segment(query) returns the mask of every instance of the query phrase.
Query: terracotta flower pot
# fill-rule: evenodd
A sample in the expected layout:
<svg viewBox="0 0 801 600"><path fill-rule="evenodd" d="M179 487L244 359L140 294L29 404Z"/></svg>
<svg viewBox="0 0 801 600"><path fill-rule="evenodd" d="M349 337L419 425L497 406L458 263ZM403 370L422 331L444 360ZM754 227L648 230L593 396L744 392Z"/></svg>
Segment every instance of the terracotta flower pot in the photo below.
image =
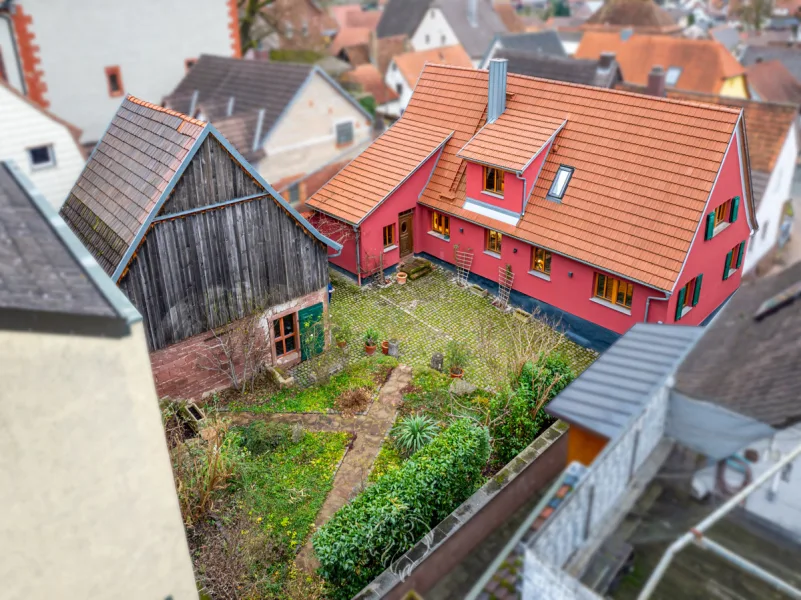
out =
<svg viewBox="0 0 801 600"><path fill-rule="evenodd" d="M366 343L364 348L367 355L372 355L374 354L376 350L376 346L374 345L368 345Z"/></svg>
<svg viewBox="0 0 801 600"><path fill-rule="evenodd" d="M463 370L459 369L451 369L450 372L450 377L453 378L463 378L464 372Z"/></svg>
<svg viewBox="0 0 801 600"><path fill-rule="evenodd" d="M337 341L337 345L340 349L344 349L347 345L347 341L343 340L339 340L341 341Z"/></svg>
<svg viewBox="0 0 801 600"><path fill-rule="evenodd" d="M406 283L408 275L406 273L402 272L398 272L396 278L398 284L402 285Z"/></svg>
<svg viewBox="0 0 801 600"><path fill-rule="evenodd" d="M383 341L381 345L383 355L388 355L389 347L389 342L387 341Z"/></svg>

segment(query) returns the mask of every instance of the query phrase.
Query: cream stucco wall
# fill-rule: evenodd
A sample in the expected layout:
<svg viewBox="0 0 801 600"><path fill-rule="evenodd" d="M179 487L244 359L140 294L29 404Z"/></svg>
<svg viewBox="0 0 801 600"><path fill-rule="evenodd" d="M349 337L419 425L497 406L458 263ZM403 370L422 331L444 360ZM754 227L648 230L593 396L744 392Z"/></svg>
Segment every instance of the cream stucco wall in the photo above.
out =
<svg viewBox="0 0 801 600"><path fill-rule="evenodd" d="M427 11L410 40L410 44L415 51L418 51L461 44L459 40L445 17L444 13L438 8L433 8Z"/></svg>
<svg viewBox="0 0 801 600"><path fill-rule="evenodd" d="M266 157L259 162L258 169L268 182L275 183L286 177L311 173L335 160L343 160L351 154L356 155L371 138L372 125L368 117L353 102L318 73L314 73L308 83L278 122L265 141ZM336 142L335 124L347 121L353 121L354 140L350 145L338 146Z"/></svg>
<svg viewBox="0 0 801 600"><path fill-rule="evenodd" d="M720 95L730 97L743 98L748 99L749 95L744 75L730 78L724 80L720 90Z"/></svg>
<svg viewBox="0 0 801 600"><path fill-rule="evenodd" d="M141 322L134 325L131 336L115 339L0 331L0 541L0 567L1 597L7 600L52 599L82 599L180 600L198 598L167 451Z"/></svg>

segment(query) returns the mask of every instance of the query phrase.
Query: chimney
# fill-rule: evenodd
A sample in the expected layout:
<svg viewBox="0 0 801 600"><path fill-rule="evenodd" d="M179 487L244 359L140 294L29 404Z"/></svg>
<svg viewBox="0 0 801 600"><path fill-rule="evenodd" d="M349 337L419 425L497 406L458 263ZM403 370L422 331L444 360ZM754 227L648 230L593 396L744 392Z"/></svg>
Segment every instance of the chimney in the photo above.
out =
<svg viewBox="0 0 801 600"><path fill-rule="evenodd" d="M226 114L227 116L231 116L233 112L235 102L235 98L236 97L233 96L229 97L229 98L226 110Z"/></svg>
<svg viewBox="0 0 801 600"><path fill-rule="evenodd" d="M665 73L663 68L656 64L652 69L648 76L648 80L646 92L649 95L661 97L665 97L665 91L666 87L665 80Z"/></svg>
<svg viewBox="0 0 801 600"><path fill-rule="evenodd" d="M612 65L615 60L616 54L613 52L602 52L599 59L598 66L598 71L608 71Z"/></svg>
<svg viewBox="0 0 801 600"><path fill-rule="evenodd" d="M494 123L505 110L506 106L507 72L507 59L492 59L489 64L488 105L487 123Z"/></svg>
<svg viewBox="0 0 801 600"><path fill-rule="evenodd" d="M469 24L474 28L478 28L478 0L467 0L467 16Z"/></svg>

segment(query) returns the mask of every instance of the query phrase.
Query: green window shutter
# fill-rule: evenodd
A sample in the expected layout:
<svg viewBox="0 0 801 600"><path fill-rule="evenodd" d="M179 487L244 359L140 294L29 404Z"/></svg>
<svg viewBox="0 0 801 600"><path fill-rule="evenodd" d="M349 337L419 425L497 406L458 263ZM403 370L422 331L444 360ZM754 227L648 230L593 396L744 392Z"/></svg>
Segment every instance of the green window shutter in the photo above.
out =
<svg viewBox="0 0 801 600"><path fill-rule="evenodd" d="M742 263L744 253L745 249L745 242L741 242L739 246L738 258L737 259L735 268L740 268Z"/></svg>
<svg viewBox="0 0 801 600"><path fill-rule="evenodd" d="M740 203L740 197L736 195L733 199L729 221L733 223L737 220L739 207Z"/></svg>
<svg viewBox="0 0 801 600"><path fill-rule="evenodd" d="M684 306L685 295L687 290L683 287L680 291L678 296L675 317L675 321L679 321L682 315L682 310Z"/></svg>
<svg viewBox="0 0 801 600"><path fill-rule="evenodd" d="M712 238L714 234L714 212L707 214L706 225L705 236L705 240L708 240Z"/></svg>
<svg viewBox="0 0 801 600"><path fill-rule="evenodd" d="M696 306L700 298L701 286L702 286L703 274L701 274L696 278L696 282L692 302L692 306Z"/></svg>
<svg viewBox="0 0 801 600"><path fill-rule="evenodd" d="M724 268L723 280L724 280L728 279L730 267L731 267L732 253L732 251L731 251L727 253Z"/></svg>

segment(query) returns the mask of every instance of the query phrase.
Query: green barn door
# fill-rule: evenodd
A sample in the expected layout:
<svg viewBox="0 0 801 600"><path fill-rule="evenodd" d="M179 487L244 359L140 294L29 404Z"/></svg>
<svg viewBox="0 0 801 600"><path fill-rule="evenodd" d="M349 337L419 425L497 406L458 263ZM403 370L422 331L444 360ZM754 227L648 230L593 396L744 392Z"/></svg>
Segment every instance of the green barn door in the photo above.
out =
<svg viewBox="0 0 801 600"><path fill-rule="evenodd" d="M319 354L323 351L325 344L325 337L323 313L323 302L306 308L299 311L298 315L301 339L301 356L302 360L306 360L310 357Z"/></svg>

